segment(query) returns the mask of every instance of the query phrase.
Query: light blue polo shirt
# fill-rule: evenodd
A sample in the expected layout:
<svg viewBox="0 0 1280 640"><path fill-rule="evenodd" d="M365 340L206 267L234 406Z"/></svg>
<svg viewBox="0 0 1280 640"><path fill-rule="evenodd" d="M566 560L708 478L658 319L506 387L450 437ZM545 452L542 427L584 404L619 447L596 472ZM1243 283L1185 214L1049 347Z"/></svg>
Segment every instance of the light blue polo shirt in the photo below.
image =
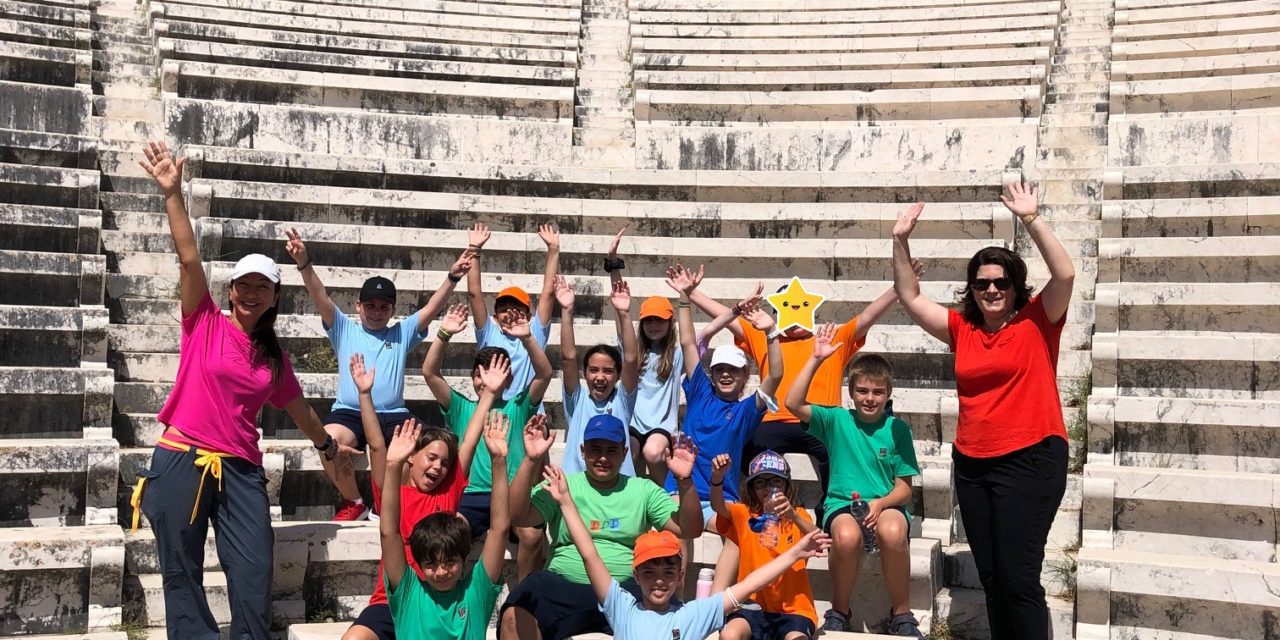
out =
<svg viewBox="0 0 1280 640"><path fill-rule="evenodd" d="M366 368L376 368L372 399L377 413L408 413L404 403L404 371L408 353L427 336L427 330L418 331L418 314L413 314L379 331L370 331L341 312L335 312L333 325L325 330L336 354L338 363L338 388L333 410L341 409L359 411L358 391L351 376L349 363L352 355L358 352L364 356Z"/></svg>
<svg viewBox="0 0 1280 640"><path fill-rule="evenodd" d="M635 391L627 392L620 380L615 386L614 392L604 402L598 402L592 398L585 380L580 380L577 390L573 393L565 392L562 402L568 424L565 439L565 450L562 462L562 468L566 474L585 471L585 462L581 453L581 448L587 423L596 415L607 414L615 416L625 425L630 424L635 406L636 396ZM620 473L632 477L636 475L629 445L631 439L627 437L624 442L627 452L620 469Z"/></svg>

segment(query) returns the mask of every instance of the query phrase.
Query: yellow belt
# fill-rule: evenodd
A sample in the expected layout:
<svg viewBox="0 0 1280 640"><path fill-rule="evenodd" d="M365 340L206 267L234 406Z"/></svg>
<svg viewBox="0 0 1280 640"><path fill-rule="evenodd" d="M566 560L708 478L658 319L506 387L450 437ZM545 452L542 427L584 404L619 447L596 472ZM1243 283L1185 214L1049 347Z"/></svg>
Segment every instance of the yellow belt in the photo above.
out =
<svg viewBox="0 0 1280 640"><path fill-rule="evenodd" d="M231 455L223 453L197 448L190 445L174 442L162 437L157 442L172 449L184 452L188 452L194 449L197 455L193 465L203 469L194 502L189 524L193 524L197 514L205 480L211 474L218 482L218 490L222 491L222 459ZM137 531L140 515L142 498L147 478L139 479L132 493L130 503L133 510L131 531Z"/></svg>

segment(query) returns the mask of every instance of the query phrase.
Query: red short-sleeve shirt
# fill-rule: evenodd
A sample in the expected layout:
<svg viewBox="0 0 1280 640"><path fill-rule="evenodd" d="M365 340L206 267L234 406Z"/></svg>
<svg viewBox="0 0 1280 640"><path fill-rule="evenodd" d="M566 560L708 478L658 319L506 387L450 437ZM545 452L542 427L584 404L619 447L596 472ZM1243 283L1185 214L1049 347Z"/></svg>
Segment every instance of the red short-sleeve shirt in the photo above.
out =
<svg viewBox="0 0 1280 640"><path fill-rule="evenodd" d="M978 458L996 457L1030 446L1052 435L1067 438L1056 377L1060 338L1066 315L1054 324L1049 322L1040 296L1036 296L999 331L991 333L969 323L956 311L950 311L948 324L955 358L954 366L959 406L957 430L954 446L962 455Z"/></svg>

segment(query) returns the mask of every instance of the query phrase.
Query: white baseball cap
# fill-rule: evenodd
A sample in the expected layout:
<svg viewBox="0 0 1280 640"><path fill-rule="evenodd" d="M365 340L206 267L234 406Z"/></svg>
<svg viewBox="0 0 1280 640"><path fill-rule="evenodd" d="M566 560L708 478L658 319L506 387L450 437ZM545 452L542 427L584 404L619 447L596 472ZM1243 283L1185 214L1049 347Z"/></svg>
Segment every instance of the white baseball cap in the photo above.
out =
<svg viewBox="0 0 1280 640"><path fill-rule="evenodd" d="M277 284L281 281L280 271L275 261L269 257L262 254L255 253L246 255L237 262L231 275L231 280L233 281L250 274L260 274Z"/></svg>
<svg viewBox="0 0 1280 640"><path fill-rule="evenodd" d="M722 364L738 368L744 368L748 365L748 360L744 351L738 347L733 345L726 345L714 349L710 364L710 368Z"/></svg>

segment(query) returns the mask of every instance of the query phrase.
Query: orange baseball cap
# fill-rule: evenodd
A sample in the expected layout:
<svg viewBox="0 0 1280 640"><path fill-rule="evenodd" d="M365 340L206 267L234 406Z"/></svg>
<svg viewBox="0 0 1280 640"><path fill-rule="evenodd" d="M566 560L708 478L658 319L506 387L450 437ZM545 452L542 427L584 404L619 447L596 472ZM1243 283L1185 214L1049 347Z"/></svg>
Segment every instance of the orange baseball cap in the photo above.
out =
<svg viewBox="0 0 1280 640"><path fill-rule="evenodd" d="M681 550L677 537L669 531L651 531L638 537L635 542L633 561L633 569L651 560L674 556L680 556Z"/></svg>
<svg viewBox="0 0 1280 640"><path fill-rule="evenodd" d="M640 309L639 318L642 319L649 317L654 317L666 320L670 320L674 314L673 306L667 297L660 296L653 296L644 300Z"/></svg>
<svg viewBox="0 0 1280 640"><path fill-rule="evenodd" d="M495 299L510 298L517 300L525 306L531 308L531 300L529 295L521 288L512 286L502 289L497 295Z"/></svg>

